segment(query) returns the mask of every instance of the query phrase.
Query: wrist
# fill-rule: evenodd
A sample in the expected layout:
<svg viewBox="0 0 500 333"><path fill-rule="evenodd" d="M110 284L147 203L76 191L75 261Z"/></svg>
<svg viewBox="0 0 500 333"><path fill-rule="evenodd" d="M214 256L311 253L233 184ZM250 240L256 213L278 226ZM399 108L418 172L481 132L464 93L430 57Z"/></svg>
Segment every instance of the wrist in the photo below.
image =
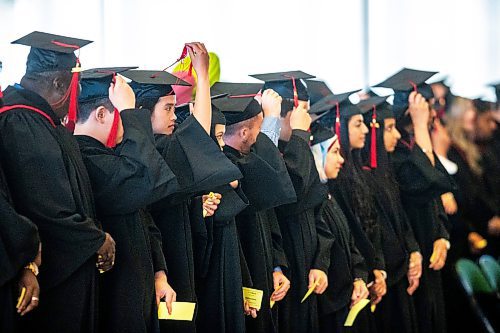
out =
<svg viewBox="0 0 500 333"><path fill-rule="evenodd" d="M155 272L155 279L164 278L165 278L166 281L167 277L164 270L160 270L160 271Z"/></svg>
<svg viewBox="0 0 500 333"><path fill-rule="evenodd" d="M36 276L38 276L39 272L39 270L37 264L33 262L31 262L26 266L23 268L30 271Z"/></svg>

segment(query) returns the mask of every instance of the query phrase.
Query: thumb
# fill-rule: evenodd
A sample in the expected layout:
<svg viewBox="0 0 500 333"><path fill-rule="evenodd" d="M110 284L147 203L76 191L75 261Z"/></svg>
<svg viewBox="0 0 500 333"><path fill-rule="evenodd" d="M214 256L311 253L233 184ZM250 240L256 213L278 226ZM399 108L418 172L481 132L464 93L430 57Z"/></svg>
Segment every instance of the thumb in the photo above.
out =
<svg viewBox="0 0 500 333"><path fill-rule="evenodd" d="M314 285L315 281L315 277L313 273L311 271L309 274L309 281L308 288L310 288Z"/></svg>

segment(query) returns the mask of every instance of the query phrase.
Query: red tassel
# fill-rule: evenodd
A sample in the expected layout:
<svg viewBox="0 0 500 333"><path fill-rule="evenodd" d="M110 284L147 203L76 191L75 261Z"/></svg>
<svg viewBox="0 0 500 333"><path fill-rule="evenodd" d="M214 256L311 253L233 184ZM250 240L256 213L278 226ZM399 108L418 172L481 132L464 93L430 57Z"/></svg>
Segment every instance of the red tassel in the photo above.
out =
<svg viewBox="0 0 500 333"><path fill-rule="evenodd" d="M335 128L335 133L339 138L340 136L340 115L339 104L337 100L336 105L336 111Z"/></svg>
<svg viewBox="0 0 500 333"><path fill-rule="evenodd" d="M80 63L77 57L77 62L75 67L72 71L72 77L69 88L68 87L70 101L69 102L69 107L68 111L67 120L65 127L72 132L73 132L77 120L78 108L79 79L80 67Z"/></svg>
<svg viewBox="0 0 500 333"><path fill-rule="evenodd" d="M377 122L376 115L376 107L374 104L373 108L372 121L370 125L371 127L371 137L370 158L370 167L373 169L377 168L377 156L376 135L376 129L380 126Z"/></svg>
<svg viewBox="0 0 500 333"><path fill-rule="evenodd" d="M417 87L417 86L414 82L410 80L409 82L412 86L414 91L417 92L418 92Z"/></svg>
<svg viewBox="0 0 500 333"><path fill-rule="evenodd" d="M118 126L120 118L120 114L118 110L115 108L113 112L113 121L111 129L106 143L106 147L110 148L114 148L116 146L116 142L118 130Z"/></svg>

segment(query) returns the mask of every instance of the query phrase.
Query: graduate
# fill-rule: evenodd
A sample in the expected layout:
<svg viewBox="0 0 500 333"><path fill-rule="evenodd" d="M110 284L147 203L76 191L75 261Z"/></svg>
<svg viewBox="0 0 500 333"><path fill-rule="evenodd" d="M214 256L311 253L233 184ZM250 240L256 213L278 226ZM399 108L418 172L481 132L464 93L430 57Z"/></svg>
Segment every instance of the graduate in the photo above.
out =
<svg viewBox="0 0 500 333"><path fill-rule="evenodd" d="M196 293L198 299L199 309L196 323L198 331L223 332L245 332L245 315L257 316L257 310L244 303L242 290L243 286L252 287L251 277L241 247L236 226L235 216L248 206L248 201L237 181L213 189L217 192L213 198L203 198L205 202L213 202L217 204L216 210L212 211L207 207L206 219L192 219L192 225L194 244ZM209 137L222 149L224 145L223 136L225 131L226 119L222 113L212 104L212 123Z"/></svg>
<svg viewBox="0 0 500 333"><path fill-rule="evenodd" d="M23 216L17 214L13 206L4 176L3 170L0 165L0 260L2 267L0 275L0 305L2 312L0 319L0 332L20 332L18 325L18 319L38 307L40 290L37 277L41 260L41 245L36 225Z"/></svg>
<svg viewBox="0 0 500 333"><path fill-rule="evenodd" d="M131 85L136 95L136 107L150 109L152 126L156 148L174 173L179 184L178 190L172 195L151 205L150 210L155 223L160 230L165 258L169 273L169 282L176 292L177 301L196 302L195 277L195 267L193 250L195 246L203 249L206 245L206 239L200 244L193 244L192 223L204 223L203 209L213 212L216 207L215 202L208 202L203 195L220 186L226 185L241 178L241 173L224 155L219 147L210 137L210 131L212 116L208 70L208 53L203 43L188 43L188 50L193 66L197 74L197 92L192 115L190 115L176 128L176 117L175 113L176 97L172 86L187 84L169 73L158 71L130 70L122 74L132 80ZM162 331L196 332L195 319L191 322L183 321L161 321L160 326Z"/></svg>
<svg viewBox="0 0 500 333"><path fill-rule="evenodd" d="M76 118L79 61L73 51L91 42L89 41L38 32L34 32L13 43L31 46L27 61L26 73L19 83L4 90L4 106L0 111L0 128L2 164L17 212L28 218L37 226L43 247L43 265L40 270L39 281L41 290L39 307L27 319L25 330L56 332L94 332L97 328L97 267L103 271L111 269L114 260L115 245L112 237L100 229L96 217L91 185L76 142L70 131L61 124L64 117L69 129Z"/></svg>
<svg viewBox="0 0 500 333"><path fill-rule="evenodd" d="M323 295L318 296L320 332L346 332L351 330L343 326L350 308L363 299L368 298L369 292L366 286L368 279L368 273L365 261L356 246L346 218L334 197L329 194L328 199L323 205L319 218L323 219L331 231L334 240L331 251L331 264L328 272L329 286ZM314 156L320 177L322 182L327 182L330 193L335 184L329 181L337 178L344 162L341 152L338 136L315 121L311 127L311 133L313 137L311 144L311 150ZM359 321L355 321L352 329L362 331Z"/></svg>
<svg viewBox="0 0 500 333"><path fill-rule="evenodd" d="M105 230L114 234L118 250L113 271L102 278L100 297L101 312L100 321L100 330L110 332L156 332L159 327L157 319L157 300L154 295L168 298L173 292L166 279L166 266L157 230L141 212L146 206L167 196L177 189L177 179L155 148L150 119L150 111L146 109L135 110L135 97L133 91L123 78L115 74L124 68L100 68L82 72L82 89L79 99L79 112L74 134L76 137L87 168L96 202L97 215Z"/></svg>
<svg viewBox="0 0 500 333"><path fill-rule="evenodd" d="M347 218L356 245L366 262L369 274L368 281L372 304L377 305L382 299L386 292L386 282L387 276L382 245L381 216L377 213L375 196L368 184L367 176L362 169L360 151L364 146L368 130L363 121L363 111L349 102L348 93L340 95L338 112L335 102L335 113L338 113L333 126L339 138L340 145L345 162L342 171L335 180L330 180L332 193ZM370 311L365 308L357 320L363 322L364 331L376 331L375 324L375 319Z"/></svg>
<svg viewBox="0 0 500 333"><path fill-rule="evenodd" d="M293 184L297 198L297 202L284 205L277 208L278 219L283 238L283 245L289 266L289 278L291 282L291 288L279 308L279 327L281 332L318 332L318 312L316 295L321 294L325 291L328 285L327 273L330 261L330 250L333 239L327 225L319 219L315 218L320 206L327 197L327 187L320 182L313 157L309 147L311 116L306 112L309 108L309 98L306 87L301 80L313 77L301 71L253 75L251 76L266 82L263 89L274 89L283 99L281 106L281 126L279 148L282 153L285 164ZM310 288L314 293L302 302L303 298Z"/></svg>
<svg viewBox="0 0 500 333"><path fill-rule="evenodd" d="M224 153L236 164L243 174L241 187L249 201L249 207L235 218L243 251L250 273L254 289L263 290L263 304L256 318L247 318L247 332L276 332L278 328L276 309L272 310L270 301L279 302L284 298L290 286L290 282L283 273L288 265L282 245L282 238L277 219L273 208L296 201L294 189L283 160L277 147L279 135L279 116L281 109L281 97L271 89L258 94L263 84L217 83L211 89L217 93L228 93L227 97L214 100L213 104L226 115L226 128L224 136ZM261 105L256 98L260 99Z"/></svg>
<svg viewBox="0 0 500 333"><path fill-rule="evenodd" d="M400 135L396 128L391 106L386 101L386 97L373 97L356 104L362 111L366 111L364 119L366 126L370 128L370 133L362 150L362 163L366 176L367 183L375 194L376 206L379 216L382 238L382 247L387 274L387 293L375 312L378 327L381 332L418 332L415 308L411 296L418 287L422 268L422 257L412 229L402 206L399 190L391 167L388 152L393 152Z"/></svg>
<svg viewBox="0 0 500 333"><path fill-rule="evenodd" d="M424 82L436 73L408 69L403 69L377 86L391 88L395 90L393 110L396 121L397 130L401 133L401 138L391 156L395 176L399 186L404 210L407 214L422 255L422 275L420 279L420 285L413 295L417 312L419 332L446 332L444 305L440 271L445 264L448 250L450 246L448 233L445 227L447 220L440 199L441 194L453 191L454 184L447 172L433 152L429 129L434 114L433 109L429 107L433 100L432 89Z"/></svg>

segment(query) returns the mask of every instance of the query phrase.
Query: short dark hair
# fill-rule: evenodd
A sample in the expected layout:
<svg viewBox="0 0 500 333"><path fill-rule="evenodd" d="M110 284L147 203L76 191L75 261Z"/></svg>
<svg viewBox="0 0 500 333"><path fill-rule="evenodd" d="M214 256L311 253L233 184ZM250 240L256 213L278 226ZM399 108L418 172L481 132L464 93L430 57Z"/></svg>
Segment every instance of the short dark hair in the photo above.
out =
<svg viewBox="0 0 500 333"><path fill-rule="evenodd" d="M59 78L64 83L66 87L69 87L71 80L71 73L67 71L61 71L32 72L26 72L22 78L20 82L22 86L31 90L38 92L47 93L53 90L53 83L54 79Z"/></svg>
<svg viewBox="0 0 500 333"><path fill-rule="evenodd" d="M155 105L157 104L160 98L161 97L155 98L157 97L139 97L137 98L136 99L136 107L139 108L147 109L153 112L154 110Z"/></svg>
<svg viewBox="0 0 500 333"><path fill-rule="evenodd" d="M234 124L228 125L226 125L225 135L228 136L232 136L238 132L241 128L246 127L252 128L253 125L257 118L257 115L253 117L245 120Z"/></svg>
<svg viewBox="0 0 500 333"><path fill-rule="evenodd" d="M84 102L79 104L78 115L77 123L81 124L86 122L89 118L91 113L99 107L102 106L111 112L115 111L114 110L114 106L109 99L109 98L105 97L96 99Z"/></svg>

